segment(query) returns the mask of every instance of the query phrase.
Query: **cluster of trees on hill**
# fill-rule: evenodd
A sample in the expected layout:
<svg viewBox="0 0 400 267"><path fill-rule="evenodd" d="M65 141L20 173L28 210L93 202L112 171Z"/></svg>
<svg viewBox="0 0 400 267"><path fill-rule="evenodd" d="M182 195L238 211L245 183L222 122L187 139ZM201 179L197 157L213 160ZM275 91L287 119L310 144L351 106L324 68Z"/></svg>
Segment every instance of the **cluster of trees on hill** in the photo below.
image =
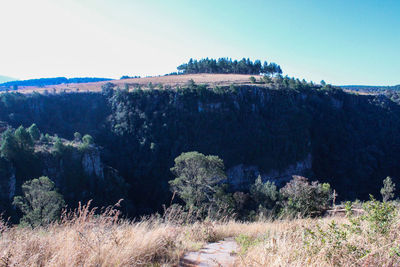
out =
<svg viewBox="0 0 400 267"><path fill-rule="evenodd" d="M207 73L214 73L227 74L231 73L236 74L263 74L267 75L282 74L282 69L278 64L271 62L268 64L265 60L263 64L260 60L255 60L254 62L247 58L248 59L243 58L243 59L239 61L226 58L212 59L207 58L198 60L194 60L191 58L188 63L183 64L177 67L178 71L184 74Z"/></svg>
<svg viewBox="0 0 400 267"><path fill-rule="evenodd" d="M107 81L112 79L104 78L86 77L82 78L76 77L78 78L55 77L57 78L44 78L34 79L13 81L2 83L0 85L2 87L13 87L14 89L18 87L19 86L35 86L42 87L48 85L68 84L71 83L85 83L92 82Z"/></svg>
<svg viewBox="0 0 400 267"><path fill-rule="evenodd" d="M130 79L137 78L141 78L141 77L136 75L134 76L124 75L120 77L121 81L123 79Z"/></svg>

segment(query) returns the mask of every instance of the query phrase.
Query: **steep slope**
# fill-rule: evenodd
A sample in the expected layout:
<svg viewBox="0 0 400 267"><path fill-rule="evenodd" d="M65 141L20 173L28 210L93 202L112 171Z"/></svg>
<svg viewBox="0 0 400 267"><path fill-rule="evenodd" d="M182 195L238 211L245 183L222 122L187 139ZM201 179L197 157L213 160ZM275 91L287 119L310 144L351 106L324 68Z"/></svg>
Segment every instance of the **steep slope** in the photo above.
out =
<svg viewBox="0 0 400 267"><path fill-rule="evenodd" d="M118 171L130 185L129 199L135 204L137 214L149 213L160 208L162 203L169 203L171 197L167 181L173 177L169 170L173 165L174 158L183 152L196 150L205 154L219 155L224 161L228 171L231 190L245 190L258 174L279 184L283 183L294 174L302 174L331 184L339 192L339 198L368 198L369 192L379 196L382 179L389 175L398 183L400 175L400 140L400 107L385 96L359 96L328 88L271 89L253 85L207 88L195 85L190 88L174 90L135 90L131 92L118 90L106 95L95 93L80 93L44 95L3 94L0 99L0 120L5 121L17 128L20 124L27 126L35 122L42 131L68 138L72 138L74 132L89 133L94 137L96 143L103 147L101 155L105 163Z"/></svg>

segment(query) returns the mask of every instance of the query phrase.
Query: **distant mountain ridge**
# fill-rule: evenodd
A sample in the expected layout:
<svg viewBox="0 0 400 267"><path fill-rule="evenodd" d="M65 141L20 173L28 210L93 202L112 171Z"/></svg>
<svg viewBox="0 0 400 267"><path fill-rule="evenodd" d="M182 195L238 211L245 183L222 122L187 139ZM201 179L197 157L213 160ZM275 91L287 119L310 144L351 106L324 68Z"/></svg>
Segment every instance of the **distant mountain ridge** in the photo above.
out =
<svg viewBox="0 0 400 267"><path fill-rule="evenodd" d="M392 91L400 91L400 85L388 86L377 86L359 85L346 85L342 86L338 86L344 89L355 91L366 92L375 92Z"/></svg>
<svg viewBox="0 0 400 267"><path fill-rule="evenodd" d="M55 78L45 78L33 79L25 80L11 81L5 82L0 84L0 86L8 87L15 86L38 86L40 87L50 85L66 84L73 83L83 83L96 82L112 80L112 79L107 78L87 77L68 78L64 77L57 77Z"/></svg>

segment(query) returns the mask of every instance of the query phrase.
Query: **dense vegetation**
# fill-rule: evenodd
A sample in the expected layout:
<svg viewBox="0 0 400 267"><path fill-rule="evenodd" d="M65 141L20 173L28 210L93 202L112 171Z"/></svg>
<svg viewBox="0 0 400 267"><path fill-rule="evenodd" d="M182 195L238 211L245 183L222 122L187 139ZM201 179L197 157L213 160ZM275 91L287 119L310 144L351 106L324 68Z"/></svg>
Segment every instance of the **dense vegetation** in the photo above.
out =
<svg viewBox="0 0 400 267"><path fill-rule="evenodd" d="M219 220L212 219L198 220L196 212L186 211L175 205L168 208L161 215L146 216L133 221L120 218L119 204L106 208L101 212L90 206L90 202L86 205L79 205L77 209L64 211L59 221L53 222L48 225L32 228L28 227L12 226L0 219L0 246L2 264L6 266L97 266L173 266L189 264L193 262L182 259L185 252L198 250L207 243L219 241L225 238L234 238L239 247L228 251L236 259L235 266L283 266L317 266L398 266L400 262L399 234L400 220L398 201L388 201L380 202L372 197L368 202L347 202L345 207L346 215L312 219L296 219L260 220L252 222L235 221L232 216L224 217ZM26 184L26 192L32 192L39 188L43 189L49 186L49 190L34 196L57 196L48 180L42 178L43 183L36 179ZM32 209L28 212L33 215L39 213ZM221 242L217 245L221 250Z"/></svg>
<svg viewBox="0 0 400 267"><path fill-rule="evenodd" d="M189 62L181 65L177 68L179 72L184 74L203 73L221 73L225 74L229 73L240 74L262 74L269 75L282 74L281 67L275 63L271 62L270 61L269 65L267 61L263 63L259 60L252 61L244 58L239 61L226 58L212 59L207 58L203 59L197 60L190 59Z"/></svg>
<svg viewBox="0 0 400 267"><path fill-rule="evenodd" d="M23 80L11 81L3 83L0 84L0 87L7 87L18 88L18 86L35 86L42 87L48 85L68 84L71 83L82 83L95 82L111 80L112 79L102 78L94 78L90 77L80 78L73 78L57 77L55 78L43 78L35 79Z"/></svg>
<svg viewBox="0 0 400 267"><path fill-rule="evenodd" d="M233 199L235 212L241 216L252 217L251 211L274 208L274 201L285 202L283 194L276 194L291 178L292 174L300 174L314 180L329 184L338 191L338 199L368 199L369 193L378 194L384 177L391 176L395 183L399 183L400 171L398 163L400 152L400 107L386 96L359 96L345 93L330 86L323 87L297 80L279 76L272 79L266 78L252 86L234 86L209 88L191 83L187 88L142 90L136 88L131 92L109 85L102 93L77 93L50 95L40 95L4 94L0 96L0 120L16 128L22 125L27 128L34 122L42 132L68 139L81 139L75 132L86 133L92 136L96 145L100 145L102 162L111 169L117 171L122 180L114 186L101 185L94 193L89 180L71 172L64 172L62 176L71 185L57 184L68 205L76 205L77 200L94 198L101 205L110 204L120 198L134 204L124 210L131 215L148 214L160 209L163 204L169 204L173 195L168 182L174 179L174 174L169 169L174 166L174 161L182 152L197 151L205 155L214 155L223 160L227 181L225 186L215 191L216 196L230 196L222 201L216 198L213 204L227 203ZM25 181L45 175L39 164L29 163L29 157L16 166L18 189ZM230 170L242 166L248 175L245 180L239 180ZM66 149L62 161L73 170L76 163ZM114 190L109 199L98 198L108 187ZM3 173L8 173L10 159L4 158ZM320 195L325 189L318 185L315 192ZM182 199L177 195L173 202L181 203ZM265 184L268 178L275 184ZM269 192L265 197L257 192ZM57 143L52 139L52 146Z"/></svg>
<svg viewBox="0 0 400 267"><path fill-rule="evenodd" d="M97 205L102 206L117 201L121 198L125 198L129 185L119 176L117 171L101 164L97 164L99 155L99 148L94 144L93 139L90 135L86 135L81 138L79 133L75 133L75 139L70 141L46 134L41 133L37 125L33 124L28 128L20 127L15 130L10 128L4 131L1 137L0 155L0 200L1 212L9 216L15 222L21 214L11 207L11 203L18 207L24 214L22 222L32 225L41 225L52 220L59 215L65 199L66 204L71 208L76 207L79 201L88 201L92 198ZM60 190L60 198L55 189L56 185ZM14 195L22 195L26 197L17 197L13 200ZM130 202L128 198L126 204L128 208ZM47 177L40 177L44 175L49 176L51 180Z"/></svg>

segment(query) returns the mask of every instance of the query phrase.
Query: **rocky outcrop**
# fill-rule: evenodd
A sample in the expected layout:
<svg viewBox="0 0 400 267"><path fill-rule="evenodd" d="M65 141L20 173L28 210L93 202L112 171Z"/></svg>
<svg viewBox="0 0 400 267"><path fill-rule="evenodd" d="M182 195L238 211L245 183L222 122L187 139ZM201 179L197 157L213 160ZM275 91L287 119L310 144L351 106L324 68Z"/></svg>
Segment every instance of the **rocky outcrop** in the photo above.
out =
<svg viewBox="0 0 400 267"><path fill-rule="evenodd" d="M249 186L254 182L256 178L260 175L263 181L263 182L270 181L274 182L278 187L282 186L292 178L292 175L304 175L308 172L311 172L312 164L312 158L311 154L308 154L305 159L302 160L290 165L282 171L276 170L271 170L268 172L261 172L257 166L246 166L242 164L235 166L227 170L227 177L228 183L232 186L234 190L248 190Z"/></svg>
<svg viewBox="0 0 400 267"><path fill-rule="evenodd" d="M0 199L8 201L12 201L15 195L16 191L16 180L15 169L10 162L8 162L2 159L2 166L0 174Z"/></svg>
<svg viewBox="0 0 400 267"><path fill-rule="evenodd" d="M100 153L98 149L94 148L90 150L85 152L82 156L82 165L83 169L87 175L91 176L95 176L101 179L104 179L103 165L100 157Z"/></svg>
<svg viewBox="0 0 400 267"><path fill-rule="evenodd" d="M71 147L73 148L70 152L61 157L55 155L50 152L42 152L40 155L43 167L43 175L47 176L55 182L57 187L62 187L64 183L65 175L71 170L66 170L71 168L80 169L89 179L91 185L95 185L97 180L104 180L104 165L101 159L100 152L97 147L93 145L83 150L79 150L78 147Z"/></svg>

